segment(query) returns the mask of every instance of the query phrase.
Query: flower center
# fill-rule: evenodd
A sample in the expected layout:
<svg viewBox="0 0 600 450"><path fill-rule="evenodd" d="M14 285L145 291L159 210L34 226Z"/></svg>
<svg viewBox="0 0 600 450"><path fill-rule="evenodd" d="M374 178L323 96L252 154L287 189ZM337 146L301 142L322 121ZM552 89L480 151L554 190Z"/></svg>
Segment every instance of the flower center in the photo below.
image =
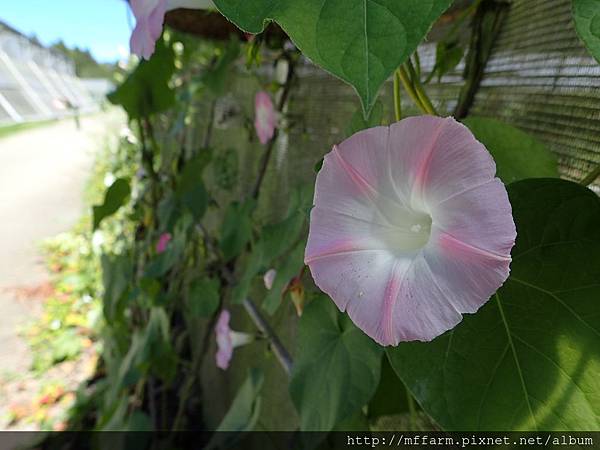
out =
<svg viewBox="0 0 600 450"><path fill-rule="evenodd" d="M391 225L390 229L383 234L383 239L389 250L398 255L406 255L422 248L428 243L431 233L432 219L430 214L424 212L411 210L398 209L390 218Z"/></svg>

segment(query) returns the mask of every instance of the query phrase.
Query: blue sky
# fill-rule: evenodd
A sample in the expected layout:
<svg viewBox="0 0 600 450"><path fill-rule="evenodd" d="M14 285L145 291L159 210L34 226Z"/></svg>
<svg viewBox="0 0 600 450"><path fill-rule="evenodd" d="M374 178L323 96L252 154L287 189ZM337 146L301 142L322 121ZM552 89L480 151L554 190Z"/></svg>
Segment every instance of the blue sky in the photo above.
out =
<svg viewBox="0 0 600 450"><path fill-rule="evenodd" d="M123 52L128 49L130 30L129 21L133 22L133 17L128 20L127 3L123 0L0 0L0 19L27 35L35 34L43 44L50 44L61 39L69 46L78 46L82 48L88 48L98 61L115 61L121 57Z"/></svg>

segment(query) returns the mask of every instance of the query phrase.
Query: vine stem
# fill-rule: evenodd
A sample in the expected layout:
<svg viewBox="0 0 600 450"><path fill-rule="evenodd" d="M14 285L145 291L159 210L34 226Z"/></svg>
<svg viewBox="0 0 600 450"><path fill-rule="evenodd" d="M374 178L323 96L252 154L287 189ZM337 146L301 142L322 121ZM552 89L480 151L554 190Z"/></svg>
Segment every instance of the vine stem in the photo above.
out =
<svg viewBox="0 0 600 450"><path fill-rule="evenodd" d="M584 186L588 186L594 182L599 176L600 178L600 164L598 164L598 166L579 183Z"/></svg>
<svg viewBox="0 0 600 450"><path fill-rule="evenodd" d="M279 134L278 129L275 129L274 135L267 145L267 148L260 163L258 176L254 186L251 192L250 198L257 199L260 192L261 187L264 180L270 159ZM277 109L278 114L283 113L288 100L295 71L295 64L292 57L287 54L285 59L288 64L288 68L286 78L281 96L278 102Z"/></svg>
<svg viewBox="0 0 600 450"><path fill-rule="evenodd" d="M248 315L256 327L264 336L269 342L273 352L284 370L289 377L293 366L293 361L289 353L275 332L266 319L262 316L254 303L249 297L243 300L243 305ZM222 266L222 275L226 282L232 284L236 281L234 275L227 266ZM210 238L207 231L203 226L198 229L205 235L205 241L214 251L215 245ZM208 330L211 330L214 324L209 324ZM205 345L201 353L205 353L207 345ZM214 317L218 314L218 309Z"/></svg>
<svg viewBox="0 0 600 450"><path fill-rule="evenodd" d="M293 363L291 356L282 343L269 324L260 313L258 309L251 299L247 298L242 302L244 307L249 316L261 333L267 338L278 361L288 376L290 376L292 371Z"/></svg>
<svg viewBox="0 0 600 450"><path fill-rule="evenodd" d="M404 88L408 95L416 106L424 113L426 114L428 113L415 91L412 83L410 79L409 75L404 66L400 66L397 70L396 73Z"/></svg>
<svg viewBox="0 0 600 450"><path fill-rule="evenodd" d="M412 63L408 64L408 62L398 68L396 72L405 90L415 105L425 114L438 115L429 98L425 92L420 82L417 78Z"/></svg>

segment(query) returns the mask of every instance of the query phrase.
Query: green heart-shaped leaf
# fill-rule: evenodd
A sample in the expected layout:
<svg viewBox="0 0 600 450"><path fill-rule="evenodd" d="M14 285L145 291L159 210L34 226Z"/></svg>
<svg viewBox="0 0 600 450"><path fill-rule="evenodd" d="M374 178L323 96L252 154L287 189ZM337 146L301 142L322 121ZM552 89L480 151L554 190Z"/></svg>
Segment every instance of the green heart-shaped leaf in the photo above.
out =
<svg viewBox="0 0 600 450"><path fill-rule="evenodd" d="M600 430L600 272L600 200L594 193L577 184L557 179L534 179L514 183L508 187L518 233L509 280L477 314L468 316L454 329L430 343L406 343L387 351L392 365L427 413L446 430Z"/></svg>
<svg viewBox="0 0 600 450"><path fill-rule="evenodd" d="M274 20L283 28L301 51L315 63L353 86L361 98L365 111L370 111L384 82L415 50L439 16L451 5L451 0L253 0L215 0L216 5L223 15L247 32L258 33L262 31L267 20Z"/></svg>
<svg viewBox="0 0 600 450"><path fill-rule="evenodd" d="M497 176L506 184L528 178L559 177L556 156L542 143L523 131L506 123L494 119L483 117L470 117L462 121L473 133L478 140L483 143L494 158L497 168Z"/></svg>
<svg viewBox="0 0 600 450"><path fill-rule="evenodd" d="M96 230L104 219L111 216L115 213L126 203L130 196L131 192L130 183L128 179L123 178L119 178L112 183L110 187L106 191L104 200L102 204L93 206L93 230Z"/></svg>
<svg viewBox="0 0 600 450"><path fill-rule="evenodd" d="M296 358L290 386L290 393L300 417L302 431L329 431L342 421L348 419L370 400L375 392L380 379L380 373L382 348L352 324L348 316L339 312L331 300L324 296L319 296L307 306L300 321L299 330L299 353Z"/></svg>

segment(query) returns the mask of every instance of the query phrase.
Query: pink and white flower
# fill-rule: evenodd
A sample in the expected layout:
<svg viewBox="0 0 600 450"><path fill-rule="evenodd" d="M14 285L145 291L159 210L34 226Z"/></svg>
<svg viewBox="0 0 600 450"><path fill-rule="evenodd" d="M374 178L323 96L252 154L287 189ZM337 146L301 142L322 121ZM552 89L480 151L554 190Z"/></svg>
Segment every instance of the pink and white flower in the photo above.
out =
<svg viewBox="0 0 600 450"><path fill-rule="evenodd" d="M211 0L130 0L130 7L136 19L136 25L132 33L130 40L130 46L131 52L145 59L149 59L155 51L155 45L157 40L161 36L164 22L164 18L167 11L179 8L206 9L215 8Z"/></svg>
<svg viewBox="0 0 600 450"><path fill-rule="evenodd" d="M164 253L166 250L170 241L172 240L172 235L169 233L163 233L159 238L159 239L156 245L156 252L159 254Z"/></svg>
<svg viewBox="0 0 600 450"><path fill-rule="evenodd" d="M276 125L276 116L273 104L269 94L263 91L259 91L255 97L255 122L254 122L257 135L262 145L266 144L273 138Z"/></svg>
<svg viewBox="0 0 600 450"><path fill-rule="evenodd" d="M265 287L267 290L271 290L273 286L273 284L277 274L277 271L274 269L269 269L264 275L263 279Z"/></svg>
<svg viewBox="0 0 600 450"><path fill-rule="evenodd" d="M230 319L230 314L228 310L224 309L221 313L217 321L215 328L217 347L217 351L215 357L217 367L223 370L228 368L235 348L248 344L254 340L254 336L247 333L238 332L231 330L229 325Z"/></svg>
<svg viewBox="0 0 600 450"><path fill-rule="evenodd" d="M450 118L423 116L403 120L388 127L377 127L359 132L337 146L327 155L317 178L305 260L317 285L331 297L341 311L346 311L358 327L381 345L395 345L403 341L429 341L457 325L465 313L475 313L505 281L509 275L510 253L516 238L516 230L505 185L495 176L495 164L491 156L466 127Z"/></svg>

